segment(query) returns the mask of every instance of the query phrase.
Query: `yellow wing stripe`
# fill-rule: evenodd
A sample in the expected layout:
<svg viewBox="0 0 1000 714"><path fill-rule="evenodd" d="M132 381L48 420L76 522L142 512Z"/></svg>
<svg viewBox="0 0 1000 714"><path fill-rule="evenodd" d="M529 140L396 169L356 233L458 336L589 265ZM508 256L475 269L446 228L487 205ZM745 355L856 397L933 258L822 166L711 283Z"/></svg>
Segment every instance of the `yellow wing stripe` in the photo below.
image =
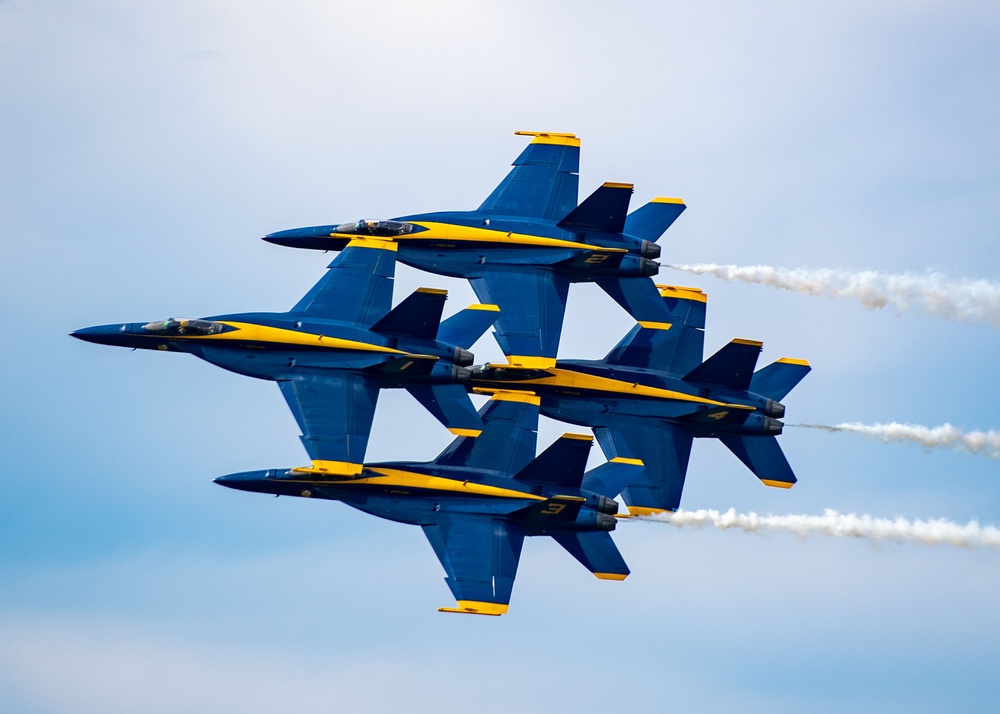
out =
<svg viewBox="0 0 1000 714"><path fill-rule="evenodd" d="M767 486L786 489L790 489L793 485L793 483L783 481L779 481L762 479L761 480L762 483Z"/></svg>
<svg viewBox="0 0 1000 714"><path fill-rule="evenodd" d="M438 608L439 612L494 616L499 616L508 612L508 605L504 604L475 601L461 600L457 602L458 608L448 608L444 607Z"/></svg>
<svg viewBox="0 0 1000 714"><path fill-rule="evenodd" d="M707 302L707 295L700 289L691 287L662 285L656 285L660 292L661 297L668 298L668 297L702 302Z"/></svg>
<svg viewBox="0 0 1000 714"><path fill-rule="evenodd" d="M435 288L421 287L414 292L428 294L443 295L447 296L448 292L446 289L439 289Z"/></svg>
<svg viewBox="0 0 1000 714"><path fill-rule="evenodd" d="M599 573L595 572L594 574L597 578L602 580L623 581L627 578L627 574L611 573Z"/></svg>
<svg viewBox="0 0 1000 714"><path fill-rule="evenodd" d="M345 247L368 248L379 249L393 251L397 251L398 247L396 243L390 240L375 238L361 238L355 237L351 234L344 234L330 233L334 237L340 236L349 238L349 244Z"/></svg>
<svg viewBox="0 0 1000 714"><path fill-rule="evenodd" d="M781 358L776 361L779 363L790 364L804 366L809 366L808 361L800 359L788 358Z"/></svg>
<svg viewBox="0 0 1000 714"><path fill-rule="evenodd" d="M540 397L533 392L529 391L485 388L475 387L472 391L477 394L487 394L491 395L491 400L502 401L507 401L531 404L536 406L540 406Z"/></svg>
<svg viewBox="0 0 1000 714"><path fill-rule="evenodd" d="M453 434L457 436L471 437L475 438L482 434L482 430L469 429L459 428L449 428L448 430Z"/></svg>
<svg viewBox="0 0 1000 714"><path fill-rule="evenodd" d="M603 188L626 189L634 190L634 184L629 183L609 182L605 182L602 186Z"/></svg>
<svg viewBox="0 0 1000 714"><path fill-rule="evenodd" d="M621 463L638 466L644 466L644 462L641 460L636 458L622 457L615 457L610 460L610 463Z"/></svg>
<svg viewBox="0 0 1000 714"><path fill-rule="evenodd" d="M436 356L415 354L384 346L363 342L332 337L319 334L242 322L223 321L220 323L235 328L235 330L216 334L174 337L170 339L185 339L189 340L259 342L355 351L374 352L409 356L418 359L438 360Z"/></svg>
<svg viewBox="0 0 1000 714"><path fill-rule="evenodd" d="M498 305L492 304L472 304L465 309L487 311L500 312Z"/></svg>
<svg viewBox="0 0 1000 714"><path fill-rule="evenodd" d="M684 205L684 200L680 198L670 197L657 197L650 202L655 203L664 203L677 204Z"/></svg>
<svg viewBox="0 0 1000 714"><path fill-rule="evenodd" d="M411 221L413 225L424 227L425 231L396 236L397 241L420 241L435 239L443 241L496 243L502 245L548 247L581 249L605 253L626 253L627 249L602 247L596 245L567 240L474 227L426 221Z"/></svg>
<svg viewBox="0 0 1000 714"><path fill-rule="evenodd" d="M561 145L576 147L580 147L580 139L571 133L547 132L519 131L515 131L513 134L523 136L533 136L534 138L531 143Z"/></svg>
<svg viewBox="0 0 1000 714"><path fill-rule="evenodd" d="M662 513L668 513L673 512L666 509L649 507L633 506L627 506L627 507L631 516L647 516L656 515Z"/></svg>
<svg viewBox="0 0 1000 714"><path fill-rule="evenodd" d="M751 346L762 347L763 343L760 341L738 338L731 340L731 343L738 344L749 345Z"/></svg>
<svg viewBox="0 0 1000 714"><path fill-rule="evenodd" d="M324 460L314 460L311 466L293 468L292 471L303 473L308 473L321 475L350 476L361 474L363 470L363 464L358 463Z"/></svg>
<svg viewBox="0 0 1000 714"><path fill-rule="evenodd" d="M672 323L649 321L639 321L638 323L641 327L645 329L664 330L668 330L672 327Z"/></svg>
<svg viewBox="0 0 1000 714"><path fill-rule="evenodd" d="M559 438L565 439L569 439L593 442L593 436L586 434L569 433L565 433Z"/></svg>
<svg viewBox="0 0 1000 714"><path fill-rule="evenodd" d="M543 501L547 499L535 494L468 481L462 481L395 469L380 468L369 468L369 472L378 475L350 480L351 485L389 486L403 488L413 488L463 494Z"/></svg>
<svg viewBox="0 0 1000 714"><path fill-rule="evenodd" d="M753 410L752 406L736 405L660 388L562 369L548 369L546 376L532 379L518 380L518 385L543 385L547 387L559 387L651 398L666 399L716 406L728 406L735 409ZM510 369L513 365L491 363L486 366L491 368Z"/></svg>

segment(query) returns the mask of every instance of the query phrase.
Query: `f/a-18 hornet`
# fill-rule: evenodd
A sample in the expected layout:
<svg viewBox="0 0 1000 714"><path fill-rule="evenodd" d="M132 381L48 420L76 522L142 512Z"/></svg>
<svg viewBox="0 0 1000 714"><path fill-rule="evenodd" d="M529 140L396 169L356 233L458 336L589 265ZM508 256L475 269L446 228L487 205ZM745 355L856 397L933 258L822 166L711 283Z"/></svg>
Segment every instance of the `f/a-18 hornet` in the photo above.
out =
<svg viewBox="0 0 1000 714"><path fill-rule="evenodd" d="M498 616L507 611L525 536L550 535L599 579L622 580L630 573L609 532L615 529L618 505L614 497L642 466L633 459L617 458L584 474L592 442L590 435L565 434L535 459L539 410L539 397L500 391L479 411L484 427L479 438L458 437L432 462L392 462L368 464L356 475L322 473L311 467L244 472L216 478L218 484L246 491L341 501L364 512L394 521L421 526L444 569L457 606L441 611Z"/></svg>
<svg viewBox="0 0 1000 714"><path fill-rule="evenodd" d="M90 342L127 347L189 353L228 370L253 377L276 381L301 429L304 444L318 473L360 474L380 388L404 387L453 433L476 437L483 425L462 383L470 378L474 356L467 349L490 327L499 313L495 305L474 305L440 323L447 291L421 287L390 311L397 244L375 238L354 238L332 263L323 278L288 312L231 314L197 319L172 318L155 322L114 324L80 329L71 335Z"/></svg>
<svg viewBox="0 0 1000 714"><path fill-rule="evenodd" d="M540 396L542 415L592 428L606 456L640 459L646 468L621 494L632 515L678 509L694 437L718 437L765 485L788 488L797 481L775 437L782 432L785 406L780 402L811 369L805 360L783 358L758 371L754 371L763 343L744 339L733 340L708 359L702 362L707 297L700 289L660 286L667 322L639 322L603 360L559 360L552 368L530 368L509 364L488 364L481 368L466 386L482 394L494 389L520 390Z"/></svg>
<svg viewBox="0 0 1000 714"><path fill-rule="evenodd" d="M556 356L570 282L596 282L638 321L663 321L662 304L650 276L658 273L660 249L655 242L686 207L679 198L658 198L628 214L633 185L606 182L578 206L580 140L574 134L515 132L535 137L518 157L509 173L477 210L406 215L389 220L369 220L285 230L265 236L265 240L279 245L337 251L358 235L380 236L397 242L399 260L414 267L437 274L468 279L481 302L500 306L495 336L511 363L525 366L551 367Z"/></svg>

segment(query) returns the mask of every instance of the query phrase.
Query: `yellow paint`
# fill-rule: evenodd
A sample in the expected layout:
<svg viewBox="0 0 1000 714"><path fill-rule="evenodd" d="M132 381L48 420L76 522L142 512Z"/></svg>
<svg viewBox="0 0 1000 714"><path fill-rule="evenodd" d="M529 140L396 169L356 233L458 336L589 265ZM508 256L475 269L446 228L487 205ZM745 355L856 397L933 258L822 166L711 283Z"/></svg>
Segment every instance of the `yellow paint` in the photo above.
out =
<svg viewBox="0 0 1000 714"><path fill-rule="evenodd" d="M641 327L645 329L664 330L668 330L672 327L672 323L659 322L651 321L639 321L638 323Z"/></svg>
<svg viewBox="0 0 1000 714"><path fill-rule="evenodd" d="M556 359L543 357L531 356L523 356L511 355L507 357L509 366L520 367L534 369L548 369L556 366Z"/></svg>
<svg viewBox="0 0 1000 714"><path fill-rule="evenodd" d="M472 304L465 309L474 310L500 312L498 305L492 304Z"/></svg>
<svg viewBox="0 0 1000 714"><path fill-rule="evenodd" d="M491 400L502 401L507 401L531 404L536 406L540 406L540 397L533 392L529 391L482 388L473 388L473 392L479 394L491 394Z"/></svg>
<svg viewBox="0 0 1000 714"><path fill-rule="evenodd" d="M695 301L707 303L707 296L701 289L690 287L662 285L656 285L660 292L661 297L666 298L675 298Z"/></svg>
<svg viewBox="0 0 1000 714"><path fill-rule="evenodd" d="M351 485L366 485L424 489L471 495L544 501L544 497L525 492L488 485L470 481L462 481L402 470L378 467L369 467L368 472L378 475L351 480Z"/></svg>
<svg viewBox="0 0 1000 714"><path fill-rule="evenodd" d="M615 457L610 460L610 463L620 463L638 466L645 466L642 460L635 458L623 457L619 457Z"/></svg>
<svg viewBox="0 0 1000 714"><path fill-rule="evenodd" d="M737 344L761 347L763 343L760 341L738 338L734 338L736 339L731 340L731 344Z"/></svg>
<svg viewBox="0 0 1000 714"><path fill-rule="evenodd" d="M408 353L402 350L364 342L349 340L312 333L241 322L221 321L221 324L236 328L232 331L206 335L193 335L171 336L170 340L197 340L227 342L263 342L295 346L318 347L339 350L374 352L406 356L416 359L438 360L435 356Z"/></svg>
<svg viewBox="0 0 1000 714"><path fill-rule="evenodd" d="M563 439L569 439L593 442L593 437L588 434L565 433L560 437Z"/></svg>
<svg viewBox="0 0 1000 714"><path fill-rule="evenodd" d="M421 287L414 292L428 294L443 295L447 296L448 292L446 289L439 289L435 288Z"/></svg>
<svg viewBox="0 0 1000 714"><path fill-rule="evenodd" d="M535 137L531 143L562 145L576 147L580 147L580 139L571 133L545 132L519 131L514 131L515 135Z"/></svg>
<svg viewBox="0 0 1000 714"><path fill-rule="evenodd" d="M461 600L457 602L458 608L438 608L439 613L440 612L497 616L507 613L508 609L508 605L504 604L474 601Z"/></svg>
<svg viewBox="0 0 1000 714"><path fill-rule="evenodd" d="M339 476L354 476L362 473L364 464L338 461L322 460L314 460L311 466L293 468L292 471L313 474Z"/></svg>
<svg viewBox="0 0 1000 714"><path fill-rule="evenodd" d="M657 197L650 202L655 203L664 203L684 205L684 200L680 198L668 197Z"/></svg>
<svg viewBox="0 0 1000 714"><path fill-rule="evenodd" d="M767 486L786 489L790 489L794 484L789 482L761 479L762 483Z"/></svg>
<svg viewBox="0 0 1000 714"><path fill-rule="evenodd" d="M631 516L648 516L673 512L666 509L649 507L633 506L627 506L627 507Z"/></svg>
<svg viewBox="0 0 1000 714"><path fill-rule="evenodd" d="M627 574L609 573L599 573L595 572L594 574L597 578L602 580L623 581L627 578Z"/></svg>
<svg viewBox="0 0 1000 714"><path fill-rule="evenodd" d="M778 363L789 364L804 366L809 366L808 361L799 359L789 358L781 358L777 360Z"/></svg>
<svg viewBox="0 0 1000 714"><path fill-rule="evenodd" d="M351 239L346 247L365 248L371 248L394 251L398 249L397 244L390 239L383 239L375 237L369 237L361 238L355 237L351 234L345 234L331 233L331 237L346 237Z"/></svg>
<svg viewBox="0 0 1000 714"><path fill-rule="evenodd" d="M602 185L602 188L623 189L627 189L631 190L634 189L634 185L630 183L606 182Z"/></svg>
<svg viewBox="0 0 1000 714"><path fill-rule="evenodd" d="M413 225L424 227L425 231L396 236L396 241L425 241L431 238L442 241L494 243L503 246L516 246L551 247L569 249L580 249L605 253L626 253L627 249L609 248L568 240L523 234L478 227L474 227L427 221L410 221Z"/></svg>
<svg viewBox="0 0 1000 714"><path fill-rule="evenodd" d="M453 434L457 436L470 437L474 438L479 436L482 432L482 430L454 428L447 429Z"/></svg>
<svg viewBox="0 0 1000 714"><path fill-rule="evenodd" d="M545 377L517 381L521 385L534 385L601 392L634 397L644 397L688 402L713 406L724 406L732 408L752 411L754 407L744 405L730 404L671 390L664 389L563 369L549 369ZM510 369L511 365L489 363L487 368ZM515 369L521 365L513 365Z"/></svg>

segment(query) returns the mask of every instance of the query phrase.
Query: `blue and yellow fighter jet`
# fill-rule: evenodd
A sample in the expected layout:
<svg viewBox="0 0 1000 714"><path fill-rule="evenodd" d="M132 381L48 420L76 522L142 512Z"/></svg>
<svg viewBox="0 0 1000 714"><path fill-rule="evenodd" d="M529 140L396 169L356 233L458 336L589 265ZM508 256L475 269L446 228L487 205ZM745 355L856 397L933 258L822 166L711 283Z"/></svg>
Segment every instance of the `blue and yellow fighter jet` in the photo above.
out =
<svg viewBox="0 0 1000 714"><path fill-rule="evenodd" d="M71 335L98 344L189 353L233 372L277 382L302 431L302 440L317 472L336 474L360 474L380 388L404 387L454 434L477 436L483 425L462 384L470 378L474 357L467 349L489 328L499 313L494 305L474 305L439 324L447 293L443 290L420 288L391 310L396 243L372 238L355 238L330 265L325 275L289 312L228 314L200 319L170 319L146 323L127 323L84 328Z"/></svg>
<svg viewBox="0 0 1000 714"><path fill-rule="evenodd" d="M218 484L245 491L336 500L385 519L421 526L446 572L446 580L457 602L457 607L440 611L499 616L507 611L525 536L550 535L599 579L622 580L630 573L609 532L615 529L618 504L613 497L643 468L633 459L617 458L584 474L592 439L589 435L566 434L535 458L540 398L525 393L497 391L479 413L485 426L479 438L458 437L432 462L393 462L366 464L356 475L333 474L310 467L244 472L216 478Z"/></svg>
<svg viewBox="0 0 1000 714"><path fill-rule="evenodd" d="M783 358L754 373L762 342L736 338L708 359L702 362L707 296L699 289L658 285L669 322L639 322L603 360L560 360L551 368L527 368L514 364L488 364L480 368L466 387L483 394L495 389L518 389L539 395L542 415L592 428L607 458L640 459L646 468L621 494L632 515L641 515L678 509L694 437L718 437L765 485L788 488L797 481L775 437L782 432L783 399L811 369L805 360Z"/></svg>
<svg viewBox="0 0 1000 714"><path fill-rule="evenodd" d="M512 363L534 367L554 366L570 282L596 282L638 321L663 321L662 304L650 276L658 273L660 248L655 242L686 207L679 198L658 198L628 214L632 184L605 183L578 206L580 140L572 134L515 132L535 137L515 161L512 170L477 210L407 215L389 220L364 220L350 223L283 230L264 237L266 241L286 246L337 251L359 235L376 236L396 241L400 262L437 274L468 279L481 302L500 306L495 336Z"/></svg>

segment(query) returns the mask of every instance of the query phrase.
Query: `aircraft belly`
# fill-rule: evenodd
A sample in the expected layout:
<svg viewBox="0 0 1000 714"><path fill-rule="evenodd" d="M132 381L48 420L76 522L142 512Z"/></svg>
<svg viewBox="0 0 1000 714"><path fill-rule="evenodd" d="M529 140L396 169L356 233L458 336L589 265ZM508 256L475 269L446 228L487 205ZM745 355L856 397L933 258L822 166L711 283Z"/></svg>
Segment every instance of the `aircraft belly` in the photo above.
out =
<svg viewBox="0 0 1000 714"><path fill-rule="evenodd" d="M204 360L229 371L256 378L273 380L287 378L287 375L302 372L334 370L359 370L380 364L394 355L352 351L332 351L323 353L316 351L299 351L238 347L218 347L206 345L193 345L189 351Z"/></svg>
<svg viewBox="0 0 1000 714"><path fill-rule="evenodd" d="M580 251L557 248L528 246L498 249L485 244L443 242L433 246L416 246L400 243L397 259L405 264L425 271L450 277L469 278L481 276L490 272L494 268L510 268L530 266L538 266L547 268L553 264L572 257Z"/></svg>

